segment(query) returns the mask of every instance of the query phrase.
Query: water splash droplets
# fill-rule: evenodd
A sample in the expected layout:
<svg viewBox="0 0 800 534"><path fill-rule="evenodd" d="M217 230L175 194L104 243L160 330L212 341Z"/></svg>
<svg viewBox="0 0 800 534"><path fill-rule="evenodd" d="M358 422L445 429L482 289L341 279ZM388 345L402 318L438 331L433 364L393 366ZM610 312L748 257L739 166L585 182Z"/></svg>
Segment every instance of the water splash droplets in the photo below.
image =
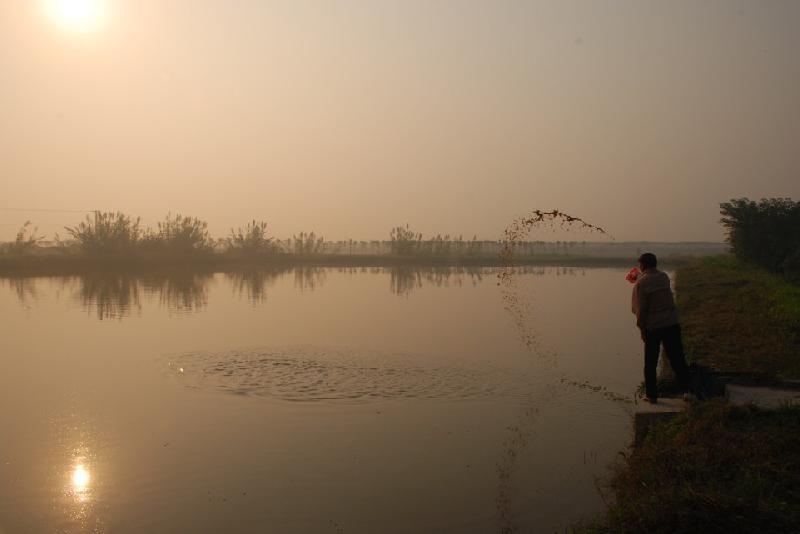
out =
<svg viewBox="0 0 800 534"><path fill-rule="evenodd" d="M581 218L572 216L555 209L551 211L544 211L536 209L526 216L516 218L504 231L500 255L504 267L498 274L498 284L502 289L503 306L509 313L522 343L530 353L555 362L554 352L543 350L540 341L530 326L531 322L532 307L528 301L521 298L520 291L515 275L517 271L515 264L515 251L519 245L525 241L534 229L575 229L600 233L613 238L606 230Z"/></svg>

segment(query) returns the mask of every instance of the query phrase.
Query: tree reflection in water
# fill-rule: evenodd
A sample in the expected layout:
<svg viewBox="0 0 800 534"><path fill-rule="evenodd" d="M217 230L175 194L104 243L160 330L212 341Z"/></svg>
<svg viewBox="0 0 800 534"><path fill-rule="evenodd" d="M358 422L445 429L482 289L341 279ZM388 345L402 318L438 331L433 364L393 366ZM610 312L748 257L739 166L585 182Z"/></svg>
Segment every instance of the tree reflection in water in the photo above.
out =
<svg viewBox="0 0 800 534"><path fill-rule="evenodd" d="M482 282L485 276L495 276L499 270L495 267L436 266L434 267L398 266L385 269L390 275L390 286L392 293L401 296L409 296L414 290L430 285L437 287L462 287L466 282L474 286ZM585 270L580 268L566 267L519 266L514 268L516 273L539 276L554 274L558 276L576 276L580 274L585 274Z"/></svg>
<svg viewBox="0 0 800 534"><path fill-rule="evenodd" d="M132 310L141 311L140 292L140 277L126 274L87 274L74 279L78 283L77 296L87 311L95 313L98 319L121 319L130 315Z"/></svg>
<svg viewBox="0 0 800 534"><path fill-rule="evenodd" d="M265 269L252 269L236 271L225 273L226 278L230 281L234 293L246 298L253 303L262 302L267 299L267 289L271 284L285 273L292 269L284 268L275 268Z"/></svg>
<svg viewBox="0 0 800 534"><path fill-rule="evenodd" d="M391 292L399 296L409 296L414 290L419 289L426 285L431 285L438 287L454 285L458 287L462 286L467 278L474 286L480 282L487 269L479 267L438 267L397 266L389 268Z"/></svg>
<svg viewBox="0 0 800 534"><path fill-rule="evenodd" d="M175 269L155 272L97 272L65 277L16 277L0 278L3 286L7 284L15 292L20 303L28 307L38 302L37 289L41 283L55 284L71 293L89 313L93 313L99 319L121 319L141 312L143 296L157 296L159 305L180 313L200 311L207 306L209 289L215 277L215 273L188 269ZM232 271L221 274L230 284L234 293L254 303L266 302L269 288L281 277L290 273L294 276L294 287L301 292L313 291L322 287L331 273L352 274L388 275L390 292L408 298L413 292L426 286L443 287L461 287L466 284L478 285L488 276L496 275L497 267L427 266L357 267L277 266ZM584 273L584 269L565 267L514 266L515 273L536 275L555 274L559 276L575 276Z"/></svg>
<svg viewBox="0 0 800 534"><path fill-rule="evenodd" d="M207 305L207 288L213 274L177 270L173 271L143 274L113 273L101 273L85 274L77 277L78 295L87 311L95 312L99 319L121 319L141 310L141 294L157 295L161 305L175 311L183 312L198 311Z"/></svg>
<svg viewBox="0 0 800 534"><path fill-rule="evenodd" d="M313 266L300 266L294 268L294 273L295 279L294 286L302 292L307 290L312 291L324 284L326 278L327 272L325 268Z"/></svg>
<svg viewBox="0 0 800 534"><path fill-rule="evenodd" d="M38 300L38 296L36 288L36 278L26 277L10 277L10 278L2 278L3 286L7 283L15 292L20 303L27 307Z"/></svg>

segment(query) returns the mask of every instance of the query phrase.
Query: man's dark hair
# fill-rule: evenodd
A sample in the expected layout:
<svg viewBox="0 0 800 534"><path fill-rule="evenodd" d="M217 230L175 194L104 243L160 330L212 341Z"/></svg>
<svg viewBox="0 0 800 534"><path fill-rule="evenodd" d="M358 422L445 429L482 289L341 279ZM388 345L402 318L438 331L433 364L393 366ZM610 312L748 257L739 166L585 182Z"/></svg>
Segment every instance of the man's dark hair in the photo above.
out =
<svg viewBox="0 0 800 534"><path fill-rule="evenodd" d="M638 262L646 269L653 268L657 268L657 260L656 256L652 253L644 253L638 258Z"/></svg>

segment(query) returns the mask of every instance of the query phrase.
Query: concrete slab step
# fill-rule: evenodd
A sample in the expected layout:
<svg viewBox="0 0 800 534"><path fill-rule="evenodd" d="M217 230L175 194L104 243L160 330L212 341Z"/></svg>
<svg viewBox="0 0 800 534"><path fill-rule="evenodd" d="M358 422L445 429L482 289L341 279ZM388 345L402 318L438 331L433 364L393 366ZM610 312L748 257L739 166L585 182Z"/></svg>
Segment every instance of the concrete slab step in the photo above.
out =
<svg viewBox="0 0 800 534"><path fill-rule="evenodd" d="M754 405L763 409L775 409L789 405L795 405L800 406L800 389L771 386L758 386L727 383L724 387L724 395L727 401L735 406ZM637 403L634 413L635 446L641 444L651 426L674 417L685 409L688 403L681 398L660 398L656 404L652 404L641 401Z"/></svg>
<svg viewBox="0 0 800 534"><path fill-rule="evenodd" d="M753 386L748 386L732 384L728 384L725 390L725 395L729 403L740 406L751 404L764 409L774 409L789 405L800 405L800 390L794 389L785 389L773 387Z"/></svg>

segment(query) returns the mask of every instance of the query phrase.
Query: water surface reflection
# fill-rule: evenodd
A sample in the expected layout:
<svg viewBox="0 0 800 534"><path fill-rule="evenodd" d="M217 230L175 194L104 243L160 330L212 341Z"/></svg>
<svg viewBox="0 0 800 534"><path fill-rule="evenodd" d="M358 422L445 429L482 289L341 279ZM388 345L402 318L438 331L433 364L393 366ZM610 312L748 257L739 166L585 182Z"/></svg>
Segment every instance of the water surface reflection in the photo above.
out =
<svg viewBox="0 0 800 534"><path fill-rule="evenodd" d="M0 526L10 532L326 532L334 522L347 532L374 532L377 523L388 532L436 532L558 531L603 505L592 484L609 460L628 443L630 420L624 409L599 391L569 385L594 383L615 391L630 391L639 383L638 339L630 334L628 289L621 270L579 269L524 267L517 288L536 308L529 321L544 345L558 350L558 367L532 355L520 344L492 268L305 268L213 273L178 271L140 274L122 273L51 278L0 279L0 299L6 331L0 357L7 371L0 376L0 452ZM586 451L601 451L597 462L586 465Z"/></svg>
<svg viewBox="0 0 800 534"><path fill-rule="evenodd" d="M73 470L71 477L72 493L75 495L78 502L86 502L89 498L89 483L91 479L90 473L82 463L78 463Z"/></svg>
<svg viewBox="0 0 800 534"><path fill-rule="evenodd" d="M65 291L98 319L121 319L141 313L143 298L156 297L159 305L176 313L188 313L203 310L208 304L208 292L216 277L223 277L229 281L235 295L255 303L266 302L270 287L285 276L292 276L295 288L301 292L318 290L324 287L329 272L358 275L388 276L390 293L406 297L426 286L439 287L461 287L465 285L475 286L496 273L496 267L426 266L366 267L329 268L314 266L298 266L250 269L216 274L183 269L143 273L88 273L76 276L42 278L22 277L0 278L3 285L7 284L14 290L20 303L28 307L36 305L39 300L40 284L55 284L55 291L49 289L46 294L59 296ZM521 266L514 268L515 273L540 276L575 276L585 274L585 268Z"/></svg>
<svg viewBox="0 0 800 534"><path fill-rule="evenodd" d="M60 527L58 532L69 533L89 532L98 534L107 531L105 515L107 511L102 496L104 487L99 477L100 459L97 451L102 447L96 425L92 418L80 414L80 410L75 410L70 414L51 420L51 429L54 433L56 449L48 453L50 477L53 482L50 492L52 505L49 510L54 516L52 522Z"/></svg>

